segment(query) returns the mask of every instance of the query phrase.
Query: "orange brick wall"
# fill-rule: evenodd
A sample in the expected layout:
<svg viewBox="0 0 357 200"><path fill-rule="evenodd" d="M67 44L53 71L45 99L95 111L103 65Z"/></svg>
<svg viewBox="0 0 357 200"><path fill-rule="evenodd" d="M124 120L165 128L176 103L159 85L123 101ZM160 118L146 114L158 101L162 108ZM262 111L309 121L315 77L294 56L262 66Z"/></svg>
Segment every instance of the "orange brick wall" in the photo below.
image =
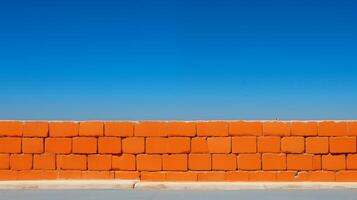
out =
<svg viewBox="0 0 357 200"><path fill-rule="evenodd" d="M201 122L103 122L99 121L81 122L44 122L0 121L0 180L72 179L139 179L145 181L357 181L357 122L349 121L311 121L307 122L291 121L215 121Z"/></svg>

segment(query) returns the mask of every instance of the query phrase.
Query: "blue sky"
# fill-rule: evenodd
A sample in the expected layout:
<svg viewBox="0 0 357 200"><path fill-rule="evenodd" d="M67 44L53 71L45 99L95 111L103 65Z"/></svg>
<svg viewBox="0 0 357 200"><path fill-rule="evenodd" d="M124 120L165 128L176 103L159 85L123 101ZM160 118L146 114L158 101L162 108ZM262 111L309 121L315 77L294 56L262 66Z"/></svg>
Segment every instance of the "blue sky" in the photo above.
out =
<svg viewBox="0 0 357 200"><path fill-rule="evenodd" d="M50 1L46 0L0 0L0 119L60 120L164 120L227 119L274 119L278 117L285 120L300 119L357 119L357 1L319 0L260 0L215 0L185 0L169 1L165 0L141 1L88 0L84 1L73 0Z"/></svg>

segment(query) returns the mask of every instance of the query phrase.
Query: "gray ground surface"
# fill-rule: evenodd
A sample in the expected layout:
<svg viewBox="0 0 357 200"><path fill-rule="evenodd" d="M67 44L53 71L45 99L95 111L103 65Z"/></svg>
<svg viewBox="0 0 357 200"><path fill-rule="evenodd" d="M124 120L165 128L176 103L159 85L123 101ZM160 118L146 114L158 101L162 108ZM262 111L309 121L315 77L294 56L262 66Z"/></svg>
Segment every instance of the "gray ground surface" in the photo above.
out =
<svg viewBox="0 0 357 200"><path fill-rule="evenodd" d="M237 200L291 200L337 200L357 200L357 190L250 190L228 191L191 191L187 190L183 191L151 190L0 190L0 200L43 200L47 199L54 200L90 200L99 199L108 200L117 199L132 200L136 199L145 200L173 200L178 199L191 200L195 199L210 200L228 200L232 199Z"/></svg>

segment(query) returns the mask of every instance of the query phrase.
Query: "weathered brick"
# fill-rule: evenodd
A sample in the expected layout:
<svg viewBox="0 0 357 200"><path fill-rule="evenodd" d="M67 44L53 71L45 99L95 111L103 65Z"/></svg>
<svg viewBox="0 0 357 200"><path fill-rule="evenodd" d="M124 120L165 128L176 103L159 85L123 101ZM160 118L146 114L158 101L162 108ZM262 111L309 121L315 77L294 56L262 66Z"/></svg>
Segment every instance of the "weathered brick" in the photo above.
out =
<svg viewBox="0 0 357 200"><path fill-rule="evenodd" d="M58 155L56 161L57 165L57 169L70 170L86 170L87 168L87 156L83 155L75 155L71 154L73 155Z"/></svg>
<svg viewBox="0 0 357 200"><path fill-rule="evenodd" d="M34 164L33 168L37 170L52 170L56 169L56 158L55 154L47 153L48 154L44 154L36 155L35 153L33 160L34 158L33 164Z"/></svg>
<svg viewBox="0 0 357 200"><path fill-rule="evenodd" d="M307 153L320 154L324 154L328 153L329 149L329 146L328 137L308 137L305 139L306 143L306 151Z"/></svg>
<svg viewBox="0 0 357 200"><path fill-rule="evenodd" d="M262 135L262 123L260 122L252 122L241 121L237 122L230 122L229 125L229 135L236 136L258 136Z"/></svg>
<svg viewBox="0 0 357 200"><path fill-rule="evenodd" d="M265 153L263 154L262 155L262 169L265 170L286 170L286 155L284 154L277 154L269 153Z"/></svg>
<svg viewBox="0 0 357 200"><path fill-rule="evenodd" d="M313 168L313 155L307 154L288 154L287 157L287 170L300 170L298 171L305 170L312 170Z"/></svg>
<svg viewBox="0 0 357 200"><path fill-rule="evenodd" d="M136 123L134 129L134 135L137 136L150 136L154 137L157 136L167 136L167 123L163 122L139 122L141 123Z"/></svg>
<svg viewBox="0 0 357 200"><path fill-rule="evenodd" d="M238 169L241 170L260 170L261 168L261 156L258 152L257 154L239 154L237 158L238 165Z"/></svg>
<svg viewBox="0 0 357 200"><path fill-rule="evenodd" d="M138 154L136 158L137 166L137 170L140 171L158 171L162 170L162 156L160 155L156 155Z"/></svg>
<svg viewBox="0 0 357 200"><path fill-rule="evenodd" d="M191 153L208 153L208 146L206 137L196 137L191 139Z"/></svg>
<svg viewBox="0 0 357 200"><path fill-rule="evenodd" d="M333 153L355 153L357 144L356 143L356 137L331 137L329 138L330 152Z"/></svg>
<svg viewBox="0 0 357 200"><path fill-rule="evenodd" d="M211 170L211 155L209 154L190 154L189 157L189 169L192 170Z"/></svg>
<svg viewBox="0 0 357 200"><path fill-rule="evenodd" d="M228 123L226 122L199 122L196 124L197 128L197 136L228 136Z"/></svg>
<svg viewBox="0 0 357 200"><path fill-rule="evenodd" d="M172 171L186 171L188 168L188 159L187 154L173 154L169 155L165 154L167 155L163 155L162 160L163 158L163 170Z"/></svg>
<svg viewBox="0 0 357 200"><path fill-rule="evenodd" d="M190 151L190 138L188 137L171 137L167 138L157 137L150 137L146 138L146 153L189 153Z"/></svg>
<svg viewBox="0 0 357 200"><path fill-rule="evenodd" d="M93 153L97 153L97 138L93 137L74 137L72 141L72 148L73 153L88 153L86 154Z"/></svg>
<svg viewBox="0 0 357 200"><path fill-rule="evenodd" d="M122 152L124 153L128 153L135 154L144 153L145 151L145 138L141 137L130 137L122 139Z"/></svg>
<svg viewBox="0 0 357 200"><path fill-rule="evenodd" d="M98 140L98 153L101 154L116 154L121 153L121 138L117 137L99 137Z"/></svg>
<svg viewBox="0 0 357 200"><path fill-rule="evenodd" d="M268 136L289 136L290 134L290 123L288 122L264 122L263 125L263 135Z"/></svg>
<svg viewBox="0 0 357 200"><path fill-rule="evenodd" d="M254 136L241 136L239 137L232 137L232 153L256 153L257 151L257 138Z"/></svg>
<svg viewBox="0 0 357 200"><path fill-rule="evenodd" d="M43 153L44 151L44 145L43 138L22 138L22 153Z"/></svg>
<svg viewBox="0 0 357 200"><path fill-rule="evenodd" d="M232 170L236 170L237 168L237 162L236 155L232 154L212 154L212 170L225 170L223 171Z"/></svg>
<svg viewBox="0 0 357 200"><path fill-rule="evenodd" d="M322 169L325 170L330 170L334 171L338 170L342 170L346 169L346 164L345 155L323 155L322 158Z"/></svg>
<svg viewBox="0 0 357 200"><path fill-rule="evenodd" d="M305 148L305 142L304 137L283 137L281 140L281 151L287 153L300 153L304 152Z"/></svg>
<svg viewBox="0 0 357 200"><path fill-rule="evenodd" d="M76 122L50 122L49 125L49 135L52 137L71 137L78 136L79 128L79 124Z"/></svg>
<svg viewBox="0 0 357 200"><path fill-rule="evenodd" d="M111 168L112 163L111 162L112 160L111 155L104 155L96 154L94 155L88 155L87 161L88 163L88 170L92 170L97 171L95 170L102 171L110 170Z"/></svg>
<svg viewBox="0 0 357 200"><path fill-rule="evenodd" d="M0 136L22 136L23 134L23 124L22 122L14 121L0 121Z"/></svg>
<svg viewBox="0 0 357 200"><path fill-rule="evenodd" d="M347 136L347 124L346 122L342 122L324 121L326 122L322 122L318 123L318 135L321 136Z"/></svg>
<svg viewBox="0 0 357 200"><path fill-rule="evenodd" d="M136 160L135 155L129 154L123 154L119 156L112 156L112 168L116 170L128 171L132 171L136 169Z"/></svg>
<svg viewBox="0 0 357 200"><path fill-rule="evenodd" d="M27 170L32 169L32 158L33 160L32 154L12 154L10 157L10 169L15 170Z"/></svg>
<svg viewBox="0 0 357 200"><path fill-rule="evenodd" d="M316 136L318 133L318 129L317 122L292 122L291 125L291 135L296 136Z"/></svg>
<svg viewBox="0 0 357 200"><path fill-rule="evenodd" d="M89 122L80 122L79 127L79 136L103 136L104 134L104 126L103 122L97 122L91 121Z"/></svg>
<svg viewBox="0 0 357 200"><path fill-rule="evenodd" d="M11 137L2 137L4 138L0 138L0 153L20 153L21 151L21 138Z"/></svg>
<svg viewBox="0 0 357 200"><path fill-rule="evenodd" d="M170 136L186 136L191 137L196 135L196 124L192 122L168 122L167 125L167 135Z"/></svg>
<svg viewBox="0 0 357 200"><path fill-rule="evenodd" d="M72 139L70 138L46 138L45 141L45 152L50 153L59 153L66 154L71 153L72 149Z"/></svg>
<svg viewBox="0 0 357 200"><path fill-rule="evenodd" d="M105 136L122 137L130 137L134 135L134 123L130 122L105 122L104 125L104 134Z"/></svg>
<svg viewBox="0 0 357 200"><path fill-rule="evenodd" d="M261 137L258 137L257 140L257 148L258 152L267 153L276 153L280 152L280 149L281 141L280 137L272 136L265 136Z"/></svg>
<svg viewBox="0 0 357 200"><path fill-rule="evenodd" d="M207 141L209 153L230 153L231 151L231 138L229 137L211 137L207 138Z"/></svg>
<svg viewBox="0 0 357 200"><path fill-rule="evenodd" d="M24 127L23 136L26 137L47 137L48 135L49 130L49 126L48 122L26 122L24 123Z"/></svg>

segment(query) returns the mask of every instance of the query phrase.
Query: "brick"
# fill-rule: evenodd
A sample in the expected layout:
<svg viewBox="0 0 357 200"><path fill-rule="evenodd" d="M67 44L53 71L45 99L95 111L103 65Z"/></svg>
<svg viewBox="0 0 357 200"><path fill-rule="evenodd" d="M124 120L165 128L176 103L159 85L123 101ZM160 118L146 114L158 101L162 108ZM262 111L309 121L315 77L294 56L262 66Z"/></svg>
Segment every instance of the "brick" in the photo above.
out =
<svg viewBox="0 0 357 200"><path fill-rule="evenodd" d="M49 126L48 122L25 122L24 125L23 136L26 137L47 137L48 135L49 130Z"/></svg>
<svg viewBox="0 0 357 200"><path fill-rule="evenodd" d="M356 143L356 137L331 137L329 138L330 152L333 153L355 153L357 144Z"/></svg>
<svg viewBox="0 0 357 200"><path fill-rule="evenodd" d="M268 136L289 136L290 134L290 123L286 122L264 122L263 125L263 135Z"/></svg>
<svg viewBox="0 0 357 200"><path fill-rule="evenodd" d="M57 158L57 169L70 170L86 170L87 168L87 156L83 155L75 155L71 154L73 155L58 155Z"/></svg>
<svg viewBox="0 0 357 200"><path fill-rule="evenodd" d="M286 170L286 155L284 154L279 154L266 153L262 154L262 169L265 170Z"/></svg>
<svg viewBox="0 0 357 200"><path fill-rule="evenodd" d="M292 122L291 125L291 135L294 136L317 136L318 132L318 127L317 122Z"/></svg>
<svg viewBox="0 0 357 200"><path fill-rule="evenodd" d="M37 155L35 154L33 158L33 169L40 170L52 170L56 169L56 164L55 166L56 159L55 154L51 154L47 153L49 154L43 154Z"/></svg>
<svg viewBox="0 0 357 200"><path fill-rule="evenodd" d="M168 138L156 137L148 137L150 138L146 138L146 153L189 153L190 151L190 138L186 137L172 137Z"/></svg>
<svg viewBox="0 0 357 200"><path fill-rule="evenodd" d="M49 125L49 135L52 137L71 137L78 136L79 128L79 124L75 122L50 122Z"/></svg>
<svg viewBox="0 0 357 200"><path fill-rule="evenodd" d="M321 170L322 168L322 162L321 155L313 155L313 170Z"/></svg>
<svg viewBox="0 0 357 200"><path fill-rule="evenodd" d="M5 138L0 138L0 153L20 153L21 151L21 138L9 137L3 137Z"/></svg>
<svg viewBox="0 0 357 200"><path fill-rule="evenodd" d="M305 170L312 170L313 168L313 155L305 154L288 154L287 157L287 170L300 170L298 171Z"/></svg>
<svg viewBox="0 0 357 200"><path fill-rule="evenodd" d="M9 154L0 154L0 170L9 169L10 165L9 164L10 157ZM1 181L1 176L0 179Z"/></svg>
<svg viewBox="0 0 357 200"><path fill-rule="evenodd" d="M58 172L57 180L58 179L65 179L63 180L68 179L80 179L82 178L82 174L80 170L60 170L56 172Z"/></svg>
<svg viewBox="0 0 357 200"><path fill-rule="evenodd" d="M254 136L242 136L240 137L232 137L232 153L256 153L257 151L257 138Z"/></svg>
<svg viewBox="0 0 357 200"><path fill-rule="evenodd" d="M182 181L186 182L191 181L197 181L197 173L189 172L167 172L166 175L166 181L171 181L178 182Z"/></svg>
<svg viewBox="0 0 357 200"><path fill-rule="evenodd" d="M162 160L163 158L163 170L172 171L187 171L188 167L188 158L186 154L173 154L169 155L165 154L167 155L163 155Z"/></svg>
<svg viewBox="0 0 357 200"><path fill-rule="evenodd" d="M27 170L32 169L32 154L12 154L10 157L10 169L15 170Z"/></svg>
<svg viewBox="0 0 357 200"><path fill-rule="evenodd" d="M137 165L137 170L140 171L158 171L162 170L162 156L160 155L155 155L139 154L141 155L137 155L136 159Z"/></svg>
<svg viewBox="0 0 357 200"><path fill-rule="evenodd" d="M135 155L129 154L123 154L119 156L112 156L112 168L116 170L128 171L132 171L136 169L136 162Z"/></svg>
<svg viewBox="0 0 357 200"><path fill-rule="evenodd" d="M225 180L228 181L248 181L249 179L249 172L243 171L229 171L227 172L226 172L225 176Z"/></svg>
<svg viewBox="0 0 357 200"><path fill-rule="evenodd" d="M269 181L276 181L277 174L276 172L268 171L255 171L253 172L249 172L249 181L259 182L264 181L264 182Z"/></svg>
<svg viewBox="0 0 357 200"><path fill-rule="evenodd" d="M122 139L122 152L124 153L128 153L135 154L144 153L145 151L145 138L141 137L130 137Z"/></svg>
<svg viewBox="0 0 357 200"><path fill-rule="evenodd" d="M230 153L231 151L231 138L229 137L211 137L207 138L207 141L209 153Z"/></svg>
<svg viewBox="0 0 357 200"><path fill-rule="evenodd" d="M141 123L136 123L134 127L134 135L137 136L167 136L167 124L163 122L139 122Z"/></svg>
<svg viewBox="0 0 357 200"><path fill-rule="evenodd" d="M347 155L346 168L349 169L357 170L357 154L349 154Z"/></svg>
<svg viewBox="0 0 357 200"><path fill-rule="evenodd" d="M98 140L98 153L103 154L116 154L121 153L121 138L117 137L99 137Z"/></svg>
<svg viewBox="0 0 357 200"><path fill-rule="evenodd" d="M303 153L305 150L305 142L304 137L283 137L281 140L281 151L287 153Z"/></svg>
<svg viewBox="0 0 357 200"><path fill-rule="evenodd" d="M226 170L224 171L231 170L236 170L237 168L237 162L236 155L232 154L212 154L212 170Z"/></svg>
<svg viewBox="0 0 357 200"><path fill-rule="evenodd" d="M306 145L306 151L307 153L320 154L324 154L328 153L329 149L329 146L328 137L307 137L306 139L305 137Z"/></svg>
<svg viewBox="0 0 357 200"><path fill-rule="evenodd" d="M140 178L140 172L134 171L115 171L115 179L130 180L139 180Z"/></svg>
<svg viewBox="0 0 357 200"><path fill-rule="evenodd" d="M103 136L104 134L104 126L103 122L96 122L92 121L90 122L80 122L79 127L79 136Z"/></svg>
<svg viewBox="0 0 357 200"><path fill-rule="evenodd" d="M308 172L308 180L314 182L334 182L335 180L335 174L334 172L326 171L310 171L312 172Z"/></svg>
<svg viewBox="0 0 357 200"><path fill-rule="evenodd" d="M208 146L206 137L196 137L191 139L191 153L208 153Z"/></svg>
<svg viewBox="0 0 357 200"><path fill-rule="evenodd" d="M23 132L23 124L22 122L12 121L1 121L0 124L0 136L22 136Z"/></svg>
<svg viewBox="0 0 357 200"><path fill-rule="evenodd" d="M332 170L330 171L342 170L346 169L346 164L345 155L323 155L322 158L322 169L325 170Z"/></svg>
<svg viewBox="0 0 357 200"><path fill-rule="evenodd" d="M261 155L259 154L239 154L237 158L238 168L240 170L260 170L261 168Z"/></svg>
<svg viewBox="0 0 357 200"><path fill-rule="evenodd" d="M200 181L209 182L214 181L212 182L220 181L224 181L225 179L225 173L223 172L198 172L197 175L197 180Z"/></svg>
<svg viewBox="0 0 357 200"><path fill-rule="evenodd" d="M224 122L199 122L196 124L197 130L197 136L228 136L228 123Z"/></svg>
<svg viewBox="0 0 357 200"><path fill-rule="evenodd" d="M211 155L209 154L190 154L189 157L189 169L192 170L211 170Z"/></svg>
<svg viewBox="0 0 357 200"><path fill-rule="evenodd" d="M110 170L111 168L112 163L111 162L112 160L111 155L103 155L97 154L95 155L88 155L87 161L88 163L88 170L101 171Z"/></svg>
<svg viewBox="0 0 357 200"><path fill-rule="evenodd" d="M336 175L336 181L339 182L357 182L357 171L340 171L336 172L335 177Z"/></svg>
<svg viewBox="0 0 357 200"><path fill-rule="evenodd" d="M168 122L167 125L167 135L170 136L183 136L192 137L196 135L196 124L192 122Z"/></svg>
<svg viewBox="0 0 357 200"><path fill-rule="evenodd" d="M18 171L10 170L0 170L0 180L16 180L18 175Z"/></svg>
<svg viewBox="0 0 357 200"><path fill-rule="evenodd" d="M22 152L25 153L43 153L44 151L44 145L43 138L22 138Z"/></svg>
<svg viewBox="0 0 357 200"><path fill-rule="evenodd" d="M281 172L277 172L276 175L276 181L281 182L291 182L296 181L295 174L296 176L296 173L291 171L279 171Z"/></svg>
<svg viewBox="0 0 357 200"><path fill-rule="evenodd" d="M260 122L248 122L241 121L237 122L230 122L229 125L229 135L234 136L258 136L262 135L262 123Z"/></svg>
<svg viewBox="0 0 357 200"><path fill-rule="evenodd" d="M72 149L73 153L97 153L97 138L93 137L74 137L72 141Z"/></svg>
<svg viewBox="0 0 357 200"><path fill-rule="evenodd" d="M81 174L81 178L84 179L96 179L101 180L110 179L114 179L114 172L112 171L82 171Z"/></svg>
<svg viewBox="0 0 357 200"><path fill-rule="evenodd" d="M347 123L345 122L341 122L325 121L327 122L322 122L318 123L318 135L321 136L347 136Z"/></svg>
<svg viewBox="0 0 357 200"><path fill-rule="evenodd" d="M46 138L45 141L45 152L50 153L59 153L66 154L71 153L72 149L72 139L70 138Z"/></svg>
<svg viewBox="0 0 357 200"><path fill-rule="evenodd" d="M58 175L57 171L49 170L27 170L25 171L19 171L17 175L17 180L52 180L56 179Z"/></svg>
<svg viewBox="0 0 357 200"><path fill-rule="evenodd" d="M355 136L357 136L357 122L349 122L347 123L348 129L348 135Z"/></svg>
<svg viewBox="0 0 357 200"><path fill-rule="evenodd" d="M257 148L258 152L267 153L276 153L280 152L280 146L281 144L280 137L272 136L265 136L261 137L258 137L257 140Z"/></svg>
<svg viewBox="0 0 357 200"><path fill-rule="evenodd" d="M162 172L141 172L141 173L140 177L141 181L165 181L166 179L166 173Z"/></svg>
<svg viewBox="0 0 357 200"><path fill-rule="evenodd" d="M134 136L134 123L130 122L105 122L104 125L104 134L105 136L122 137L129 137Z"/></svg>

